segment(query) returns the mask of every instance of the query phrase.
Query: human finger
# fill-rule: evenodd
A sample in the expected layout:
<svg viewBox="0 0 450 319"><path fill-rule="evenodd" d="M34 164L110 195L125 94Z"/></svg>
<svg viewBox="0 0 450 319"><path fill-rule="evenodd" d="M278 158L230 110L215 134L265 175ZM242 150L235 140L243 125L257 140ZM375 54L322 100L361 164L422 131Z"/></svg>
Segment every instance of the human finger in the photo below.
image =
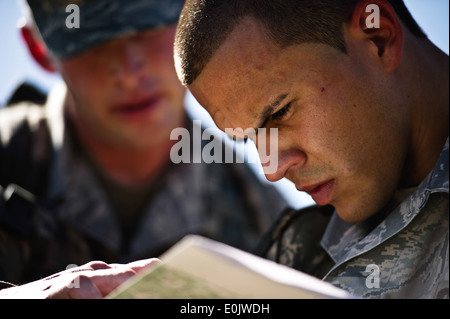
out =
<svg viewBox="0 0 450 319"><path fill-rule="evenodd" d="M82 274L78 274L74 280L66 281L62 281L52 286L49 290L48 294L46 298L49 299L100 299L104 297L98 288L97 288L90 278Z"/></svg>
<svg viewBox="0 0 450 319"><path fill-rule="evenodd" d="M161 261L160 259L156 258L150 258L148 259L140 260L132 262L127 264L127 266L134 270L137 273L139 273L144 270L154 266L160 263Z"/></svg>
<svg viewBox="0 0 450 319"><path fill-rule="evenodd" d="M82 275L87 277L98 290L101 294L103 298L110 293L122 284L137 274L136 271L128 267L118 267L114 268L83 273Z"/></svg>

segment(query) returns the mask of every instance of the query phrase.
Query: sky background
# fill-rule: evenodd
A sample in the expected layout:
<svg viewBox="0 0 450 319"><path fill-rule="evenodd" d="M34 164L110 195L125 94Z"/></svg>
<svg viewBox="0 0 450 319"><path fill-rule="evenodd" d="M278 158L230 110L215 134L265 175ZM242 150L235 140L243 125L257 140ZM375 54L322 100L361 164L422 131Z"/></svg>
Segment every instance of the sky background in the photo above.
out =
<svg viewBox="0 0 450 319"><path fill-rule="evenodd" d="M41 69L32 59L26 50L16 26L20 15L20 11L17 0L0 0L0 107L2 107L16 86L23 81L28 81L40 87L43 91L47 91L60 77L51 74ZM406 5L416 20L431 40L445 52L449 54L449 0L405 0ZM299 193L291 183L287 181L276 182L276 185L295 209L313 203L309 196ZM209 116L193 98L187 95L187 110L197 118L201 119L203 124L214 125ZM248 152L254 152L251 148ZM258 170L257 164L254 168Z"/></svg>

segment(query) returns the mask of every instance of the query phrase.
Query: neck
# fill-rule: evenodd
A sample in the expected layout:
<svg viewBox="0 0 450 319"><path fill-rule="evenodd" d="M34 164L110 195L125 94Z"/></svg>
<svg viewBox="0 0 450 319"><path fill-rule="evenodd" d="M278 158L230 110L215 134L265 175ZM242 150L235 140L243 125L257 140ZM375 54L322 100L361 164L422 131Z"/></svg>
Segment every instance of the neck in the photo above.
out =
<svg viewBox="0 0 450 319"><path fill-rule="evenodd" d="M108 145L92 138L83 133L78 134L82 144L93 161L101 171L113 181L123 186L132 187L137 187L145 185L155 180L160 174L170 163L170 151L174 141L168 139L144 149L125 149Z"/></svg>
<svg viewBox="0 0 450 319"><path fill-rule="evenodd" d="M417 186L428 174L434 167L436 162L449 135L449 72L448 55L441 51L428 40L414 39L406 43L404 52L415 52L407 57L406 72L408 95L408 103L413 106L410 146L408 157L409 159L405 168L402 187Z"/></svg>
<svg viewBox="0 0 450 319"><path fill-rule="evenodd" d="M125 187L138 187L147 185L155 180L170 163L170 151L172 147L177 141L170 140L169 138L163 138L156 142L146 146L141 146L133 148L104 141L103 139L95 134L90 133L91 131L77 119L70 96L68 95L66 102L67 115L69 119L74 125L75 132L83 148L96 166L111 180ZM184 125L184 122L179 125Z"/></svg>

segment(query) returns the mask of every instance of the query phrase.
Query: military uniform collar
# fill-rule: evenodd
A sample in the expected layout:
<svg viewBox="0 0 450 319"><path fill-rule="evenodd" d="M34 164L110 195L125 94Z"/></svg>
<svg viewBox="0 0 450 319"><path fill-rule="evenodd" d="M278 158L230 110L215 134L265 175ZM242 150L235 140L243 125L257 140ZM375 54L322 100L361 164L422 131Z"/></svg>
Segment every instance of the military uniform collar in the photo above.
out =
<svg viewBox="0 0 450 319"><path fill-rule="evenodd" d="M340 264L356 256L360 255L378 245L394 235L407 226L426 204L431 193L440 192L449 192L449 139L447 139L440 156L434 168L430 173L414 191L382 221L374 228L370 226L373 220L353 224L347 223L340 219L335 211L321 241L322 246L336 263Z"/></svg>

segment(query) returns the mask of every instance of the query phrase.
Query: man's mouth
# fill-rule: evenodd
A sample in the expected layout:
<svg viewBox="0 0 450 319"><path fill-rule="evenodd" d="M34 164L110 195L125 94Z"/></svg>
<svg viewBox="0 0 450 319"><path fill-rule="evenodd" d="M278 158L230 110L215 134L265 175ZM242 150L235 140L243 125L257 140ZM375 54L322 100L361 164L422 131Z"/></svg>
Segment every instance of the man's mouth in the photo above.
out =
<svg viewBox="0 0 450 319"><path fill-rule="evenodd" d="M115 104L112 109L112 112L120 116L125 117L133 117L142 116L146 113L156 108L159 104L162 99L162 95L158 94L153 95L141 98L129 100L127 101Z"/></svg>
<svg viewBox="0 0 450 319"><path fill-rule="evenodd" d="M300 190L298 191L303 191L309 194L318 205L326 205L330 203L332 199L334 191L335 181L334 179L316 184L301 187L296 189Z"/></svg>

